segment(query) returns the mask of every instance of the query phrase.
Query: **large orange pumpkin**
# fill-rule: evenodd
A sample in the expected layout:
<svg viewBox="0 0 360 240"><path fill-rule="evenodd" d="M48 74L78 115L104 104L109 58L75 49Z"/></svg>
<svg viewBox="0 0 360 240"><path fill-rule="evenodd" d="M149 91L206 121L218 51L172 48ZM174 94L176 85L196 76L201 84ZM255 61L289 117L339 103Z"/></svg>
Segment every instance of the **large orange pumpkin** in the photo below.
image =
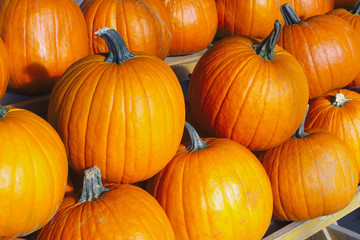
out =
<svg viewBox="0 0 360 240"><path fill-rule="evenodd" d="M38 240L89 239L123 239L162 240L175 240L174 233L170 223L164 211L156 200L149 194L141 188L127 184L119 184L113 185L109 188L102 187L100 170L96 166L86 170L85 174L83 191L80 197L74 196L65 198L59 210L50 222L39 233Z"/></svg>
<svg viewBox="0 0 360 240"><path fill-rule="evenodd" d="M359 176L357 166L354 155L347 144L342 140L333 134L322 130L316 130L310 129L305 133L303 123L294 136L294 137L276 147L265 152L261 157L262 163L269 177L271 182L274 200L274 215L277 219L291 221L298 221L309 220L321 216L332 214L346 207L354 197L358 183Z"/></svg>
<svg viewBox="0 0 360 240"><path fill-rule="evenodd" d="M85 21L79 6L72 0L62 0L60 5L57 0L0 0L0 9L5 8L0 17L0 34L3 39L8 51L10 59L10 78L9 87L19 92L29 94L34 94L50 93L56 81L71 64L77 60L88 55L88 44Z"/></svg>
<svg viewBox="0 0 360 240"><path fill-rule="evenodd" d="M187 148L182 144L177 153L168 165L149 182L148 190L156 198L167 214L173 227L177 239L207 240L211 239L234 240L251 240L261 239L269 226L272 215L272 192L270 183L267 175L258 159L245 147L229 139L213 138L200 139L193 127L186 123L190 138L190 143Z"/></svg>
<svg viewBox="0 0 360 240"><path fill-rule="evenodd" d="M287 25L284 27L278 43L282 47L296 57L304 70L308 80L310 92L310 98L315 98L320 96L333 89L345 87L356 77L360 70L360 39L349 23L342 19L336 16L327 14L314 16L302 21L298 17L291 6L288 3L280 7Z"/></svg>
<svg viewBox="0 0 360 240"><path fill-rule="evenodd" d="M112 28L119 32L123 38L130 51L138 51L157 56L162 59L168 56L171 45L171 36L170 19L164 3L160 0L145 0L141 1L135 0L125 0L121 1L115 0L85 0L81 5L87 26L90 50L90 54L102 52L109 52L106 43L94 33L98 30L104 27Z"/></svg>
<svg viewBox="0 0 360 240"><path fill-rule="evenodd" d="M300 19L304 20L312 16L324 14L330 11L334 8L335 0L291 0L289 1L285 1L284 3L286 2L290 4L294 9Z"/></svg>
<svg viewBox="0 0 360 240"><path fill-rule="evenodd" d="M27 235L39 229L49 221L58 209L64 196L67 179L68 165L66 153L64 146L60 138L54 129L43 119L30 111L15 108L9 109L0 106L0 140L1 138L0 150L0 237L15 237Z"/></svg>
<svg viewBox="0 0 360 240"><path fill-rule="evenodd" d="M10 73L10 69L8 52L6 48L2 39L0 37L0 100L4 95L8 86L9 79Z"/></svg>
<svg viewBox="0 0 360 240"><path fill-rule="evenodd" d="M346 142L351 149L356 159L358 165L360 168L360 94L356 92L345 89L340 89L331 91L324 95L317 98L310 102L309 107L309 111L306 118L305 124L305 128L313 128L325 130L334 134Z"/></svg>
<svg viewBox="0 0 360 240"><path fill-rule="evenodd" d="M182 90L176 75L165 62L154 56L141 53L130 53L120 35L113 29L104 29L98 33L102 38L106 39L110 51L107 55L101 54L89 56L73 64L56 84L50 98L48 117L49 121L59 133L65 144L68 154L71 167L79 173L96 164L101 169L104 180L108 182L129 183L141 181L149 178L157 173L169 162L176 152L181 140L185 118L185 105Z"/></svg>
<svg viewBox="0 0 360 240"><path fill-rule="evenodd" d="M291 137L301 123L307 107L309 89L305 74L297 60L290 53L275 45L281 30L281 22L276 20L274 31L264 41L260 42L255 39L244 36L235 36L220 40L216 43L201 57L192 74L189 87L189 99L190 109L197 126L207 135L228 138L238 142L252 150L259 151L274 147Z"/></svg>

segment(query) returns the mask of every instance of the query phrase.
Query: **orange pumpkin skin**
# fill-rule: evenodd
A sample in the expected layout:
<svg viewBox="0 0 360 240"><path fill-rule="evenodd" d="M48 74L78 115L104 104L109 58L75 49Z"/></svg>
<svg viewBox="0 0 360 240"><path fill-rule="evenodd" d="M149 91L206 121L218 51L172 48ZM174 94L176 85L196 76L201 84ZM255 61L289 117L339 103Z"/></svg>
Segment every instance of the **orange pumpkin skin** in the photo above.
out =
<svg viewBox="0 0 360 240"><path fill-rule="evenodd" d="M172 31L172 39L170 51L170 56L190 54L198 52L206 48L212 41L216 33L218 25L218 15L215 0L197 0L199 1L185 0L176 1L170 0L163 0L169 12Z"/></svg>
<svg viewBox="0 0 360 240"><path fill-rule="evenodd" d="M169 162L176 152L181 140L185 118L185 104L181 87L174 72L165 62L154 56L139 53L121 63L106 62L103 54L89 56L80 60L71 66L57 83L50 97L48 116L49 121L58 132L63 140L68 153L70 166L80 174L87 168L96 165L101 169L103 180L107 182L121 183L132 183L145 180L156 174ZM162 146L166 142L166 147Z"/></svg>
<svg viewBox="0 0 360 240"><path fill-rule="evenodd" d="M274 215L277 219L289 221L300 221L312 219L321 216L332 214L342 209L349 204L355 194L358 182L358 172L355 159L350 149L344 141L332 134L325 131L321 131L307 130L309 135L303 138L293 138L274 148L265 152L262 156L262 163L269 177L272 186L274 201Z"/></svg>
<svg viewBox="0 0 360 240"><path fill-rule="evenodd" d="M356 77L360 70L360 53L360 40L350 24L337 16L325 14L327 15L318 15L296 23L287 24L283 30L278 42L279 45L296 57L304 70L308 80L311 99L318 97L333 89L345 87Z"/></svg>
<svg viewBox="0 0 360 240"><path fill-rule="evenodd" d="M60 138L54 129L42 118L27 110L11 108L0 121L0 134L3 140L0 145L0 187L0 236L5 237L18 237L26 235L39 229L48 222L59 207L64 196L66 184L68 164L65 148Z"/></svg>
<svg viewBox="0 0 360 240"><path fill-rule="evenodd" d="M335 0L293 0L287 2L292 5L295 11L299 17L300 19L304 20L310 17L317 15L325 14L330 11L334 9Z"/></svg>
<svg viewBox="0 0 360 240"><path fill-rule="evenodd" d="M1 24L1 35L8 50L10 61L10 78L9 87L17 92L35 95L46 93L50 93L55 83L68 67L77 60L88 55L88 44L85 21L80 9L76 2L71 0L65 0L60 3L54 0L2 0L0 3L0 8L6 6L6 11L4 11L4 16L0 16L3 20Z"/></svg>
<svg viewBox="0 0 360 240"><path fill-rule="evenodd" d="M189 99L190 109L197 126L208 136L214 136L233 139L253 151L259 151L272 148L290 138L301 123L306 110L308 98L308 86L306 77L300 65L294 57L279 47L275 45L273 60L268 60L258 56L252 46L259 43L257 40L243 36L233 36L219 41L212 46L199 60L192 74L189 87Z"/></svg>
<svg viewBox="0 0 360 240"><path fill-rule="evenodd" d="M270 223L272 215L272 193L270 183L267 175L257 158L246 148L232 140L217 138L205 138L201 140L206 142L206 148L190 150L181 145L176 155L166 167L148 182L147 190L156 198L165 211L173 227L177 239L207 239L239 240L260 239L264 235Z"/></svg>
<svg viewBox="0 0 360 240"><path fill-rule="evenodd" d="M0 37L0 100L4 95L8 86L9 79L10 73L10 69L8 52L6 48L2 39Z"/></svg>
<svg viewBox="0 0 360 240"><path fill-rule="evenodd" d="M96 199L79 203L79 196L65 197L59 210L53 218L41 231L38 236L38 240L88 239L137 239L150 240L154 239L163 240L174 240L174 233L170 223L164 211L159 204L151 195L141 188L127 184L116 184L107 188L110 190L103 193Z"/></svg>
<svg viewBox="0 0 360 240"><path fill-rule="evenodd" d="M85 0L81 5L87 26L90 50L91 54L103 52L108 52L107 44L103 40L94 33L104 27L112 28L118 31L123 38L130 51L136 51L154 55L162 59L168 56L171 45L171 36L170 19L164 3L159 0L145 0L141 1L133 0L125 0L121 1L113 0Z"/></svg>
<svg viewBox="0 0 360 240"><path fill-rule="evenodd" d="M306 118L305 124L305 128L313 128L325 130L334 134L346 142L351 149L355 157L358 166L360 166L360 134L358 130L360 127L360 94L356 92L345 89L332 90L326 94L311 101L309 105L309 111ZM335 105L335 99L340 97L341 95L345 97L338 105Z"/></svg>

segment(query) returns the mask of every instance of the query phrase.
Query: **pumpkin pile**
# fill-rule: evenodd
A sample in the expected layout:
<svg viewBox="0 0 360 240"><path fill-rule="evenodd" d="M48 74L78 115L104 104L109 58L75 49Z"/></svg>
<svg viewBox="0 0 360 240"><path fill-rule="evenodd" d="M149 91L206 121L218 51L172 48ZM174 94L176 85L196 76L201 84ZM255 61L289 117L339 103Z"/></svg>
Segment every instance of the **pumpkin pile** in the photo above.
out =
<svg viewBox="0 0 360 240"><path fill-rule="evenodd" d="M46 119L28 110L0 105L0 239L77 239L242 240L258 240L264 236L273 218L285 221L303 221L334 213L346 207L354 197L360 180L360 79L360 0L349 7L345 1L296 0L292 1L224 0L175 1L165 0L85 0L80 3L70 0L57 1L53 0L0 0L0 100L8 89L19 94L36 95L46 94L50 97ZM188 55L205 50L190 75L188 92L184 92L175 73L166 61L168 57Z"/></svg>

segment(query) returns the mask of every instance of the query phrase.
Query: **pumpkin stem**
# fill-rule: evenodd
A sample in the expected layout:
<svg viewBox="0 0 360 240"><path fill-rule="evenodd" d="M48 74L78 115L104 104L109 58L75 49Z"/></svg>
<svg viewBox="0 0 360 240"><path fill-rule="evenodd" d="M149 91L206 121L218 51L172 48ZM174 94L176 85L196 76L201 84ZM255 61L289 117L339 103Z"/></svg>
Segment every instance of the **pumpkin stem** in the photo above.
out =
<svg viewBox="0 0 360 240"><path fill-rule="evenodd" d="M332 101L331 105L338 107L343 107L346 102L350 100L351 99L346 98L344 94L342 93L337 93L334 97L333 101Z"/></svg>
<svg viewBox="0 0 360 240"><path fill-rule="evenodd" d="M275 19L274 27L272 31L269 36L265 38L262 42L253 45L253 47L258 55L265 59L269 60L273 60L273 55L275 54L274 49L279 37L282 27L281 21L278 18L276 21Z"/></svg>
<svg viewBox="0 0 360 240"><path fill-rule="evenodd" d="M350 13L359 15L360 13L360 0L358 0L355 5L353 9L350 11L349 10Z"/></svg>
<svg viewBox="0 0 360 240"><path fill-rule="evenodd" d="M300 126L292 137L293 138L303 138L307 136L309 135L305 132L304 128L305 124L305 120L308 112L309 106L310 105L307 105L307 109L304 117L302 122Z"/></svg>
<svg viewBox="0 0 360 240"><path fill-rule="evenodd" d="M99 36L103 39L104 39L108 47L109 51L107 58L104 60L107 62L115 63L120 64L131 58L135 57L135 55L129 51L122 37L116 30L105 27L104 27L95 32L95 34Z"/></svg>
<svg viewBox="0 0 360 240"><path fill-rule="evenodd" d="M303 21L297 16L297 15L294 10L291 6L290 4L286 3L280 7L280 10L285 21L286 25L297 24Z"/></svg>
<svg viewBox="0 0 360 240"><path fill-rule="evenodd" d="M8 111L10 110L6 108L4 108L4 107L0 105L0 119L3 119Z"/></svg>
<svg viewBox="0 0 360 240"><path fill-rule="evenodd" d="M100 169L96 166L94 166L89 168L84 171L84 177L82 194L78 203L88 202L93 201L97 199L104 193L110 190L111 189L104 188L102 184L101 178L101 174Z"/></svg>
<svg viewBox="0 0 360 240"><path fill-rule="evenodd" d="M207 147L206 141L201 140L200 136L198 134L194 128L187 122L185 120L185 127L187 130L189 134L190 139L190 143L186 150L191 151L198 151Z"/></svg>

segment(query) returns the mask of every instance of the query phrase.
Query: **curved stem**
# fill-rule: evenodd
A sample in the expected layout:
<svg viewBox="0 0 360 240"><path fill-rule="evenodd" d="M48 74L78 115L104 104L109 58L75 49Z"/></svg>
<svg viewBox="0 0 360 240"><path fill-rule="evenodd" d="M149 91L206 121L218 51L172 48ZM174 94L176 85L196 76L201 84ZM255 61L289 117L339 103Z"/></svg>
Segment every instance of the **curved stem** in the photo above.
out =
<svg viewBox="0 0 360 240"><path fill-rule="evenodd" d="M350 100L351 99L346 98L344 94L342 93L337 93L334 97L332 102L331 105L338 107L343 107L346 102Z"/></svg>
<svg viewBox="0 0 360 240"><path fill-rule="evenodd" d="M297 16L297 15L294 10L291 6L290 4L286 3L280 7L280 10L285 21L286 25L297 24L303 21Z"/></svg>
<svg viewBox="0 0 360 240"><path fill-rule="evenodd" d="M300 126L292 137L293 138L303 138L307 136L309 135L305 132L304 128L305 124L305 120L308 112L309 106L308 104L307 109L305 115L302 122Z"/></svg>
<svg viewBox="0 0 360 240"><path fill-rule="evenodd" d="M258 55L268 60L273 60L273 55L275 54L274 49L279 38L281 32L282 26L281 21L277 19L276 21L275 19L274 27L272 31L269 36L265 38L262 42L253 45L253 47Z"/></svg>
<svg viewBox="0 0 360 240"><path fill-rule="evenodd" d="M81 203L93 201L97 199L104 193L110 190L111 189L104 188L102 184L101 178L101 174L100 169L96 166L92 166L94 167L89 168L84 171L85 175L84 177L82 194L78 203Z"/></svg>
<svg viewBox="0 0 360 240"><path fill-rule="evenodd" d="M5 108L0 105L0 119L3 119L8 111L9 111L9 109Z"/></svg>
<svg viewBox="0 0 360 240"><path fill-rule="evenodd" d="M110 62L120 64L131 58L133 58L135 55L129 51L122 37L116 30L105 27L95 32L95 34L99 36L103 39L104 39L107 45L109 50L109 54L105 60L106 62Z"/></svg>
<svg viewBox="0 0 360 240"><path fill-rule="evenodd" d="M191 151L198 151L207 147L207 146L206 142L202 140L196 131L189 123L185 121L185 127L187 130L189 134L190 139L190 143L186 150Z"/></svg>
<svg viewBox="0 0 360 240"><path fill-rule="evenodd" d="M355 5L353 9L350 11L349 10L350 13L359 15L360 13L360 0L358 0Z"/></svg>

